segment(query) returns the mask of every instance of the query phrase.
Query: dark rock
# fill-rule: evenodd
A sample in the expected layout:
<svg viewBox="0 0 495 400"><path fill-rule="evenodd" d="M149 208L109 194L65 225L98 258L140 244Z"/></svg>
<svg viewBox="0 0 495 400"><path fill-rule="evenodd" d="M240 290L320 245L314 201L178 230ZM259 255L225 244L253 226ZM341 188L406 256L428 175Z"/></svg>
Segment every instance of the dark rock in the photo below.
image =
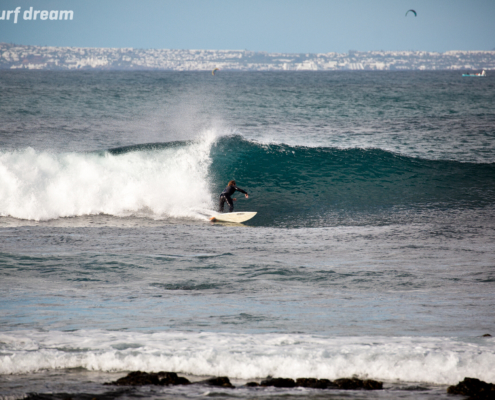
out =
<svg viewBox="0 0 495 400"><path fill-rule="evenodd" d="M341 378L343 379L338 379L333 382L341 389L352 390L360 389L373 390L379 390L383 388L383 383L378 381L372 380L361 380L357 378Z"/></svg>
<svg viewBox="0 0 495 400"><path fill-rule="evenodd" d="M256 382L249 382L245 384L247 385L245 386L250 387L256 387L261 386Z"/></svg>
<svg viewBox="0 0 495 400"><path fill-rule="evenodd" d="M369 390L382 390L383 388L383 382L373 380L369 379L370 380L364 380L363 383L364 389Z"/></svg>
<svg viewBox="0 0 495 400"><path fill-rule="evenodd" d="M113 400L125 398L128 398L128 389L121 389L119 390L113 390L109 392L101 393L97 394L83 393L45 393L47 394L39 393L29 393L23 400Z"/></svg>
<svg viewBox="0 0 495 400"><path fill-rule="evenodd" d="M177 373L171 372L166 372L160 371L162 372L158 372L158 376L160 379L159 384L162 385L186 385L191 383L187 378L181 377L176 374Z"/></svg>
<svg viewBox="0 0 495 400"><path fill-rule="evenodd" d="M215 377L199 382L195 382L197 383L209 385L211 386L222 387L234 388L234 387L231 383L228 377Z"/></svg>
<svg viewBox="0 0 495 400"><path fill-rule="evenodd" d="M126 376L121 378L111 384L120 385L136 386L149 385L158 385L159 381L158 374L153 374L155 373L150 374L145 372L137 371L133 371Z"/></svg>
<svg viewBox="0 0 495 400"><path fill-rule="evenodd" d="M339 388L340 389L358 389L363 388L363 384L362 381L356 378L342 378L334 381L334 382Z"/></svg>
<svg viewBox="0 0 495 400"><path fill-rule="evenodd" d="M296 386L301 387L315 388L319 389L336 388L337 386L336 384L331 381L327 379L305 378L298 378L296 381Z"/></svg>
<svg viewBox="0 0 495 400"><path fill-rule="evenodd" d="M289 378L271 378L261 382L260 386L272 386L280 388L292 388L296 386L296 384L294 380Z"/></svg>
<svg viewBox="0 0 495 400"><path fill-rule="evenodd" d="M463 381L454 386L449 386L447 389L447 393L451 394L455 394L467 396L470 396L468 400L495 400L495 385L490 383L485 382L475 378L470 378L466 377Z"/></svg>
<svg viewBox="0 0 495 400"><path fill-rule="evenodd" d="M192 383L187 379L188 378L183 377L178 377L176 385L188 385Z"/></svg>
<svg viewBox="0 0 495 400"><path fill-rule="evenodd" d="M302 387L321 389L328 389L330 388L352 390L360 389L371 390L379 390L383 388L383 383L375 380L362 380L355 378L346 378L338 379L333 382L327 379L305 378L298 378L295 382L291 379L281 378L270 378L261 382L260 386L271 386L283 388Z"/></svg>
<svg viewBox="0 0 495 400"><path fill-rule="evenodd" d="M177 374L173 372L166 372L150 373L138 371L133 371L126 376L121 378L114 382L105 383L107 385L132 386L155 385L177 385L181 384L183 385L191 383L186 378L177 376Z"/></svg>
<svg viewBox="0 0 495 400"><path fill-rule="evenodd" d="M493 335L489 334L486 334L482 335L482 337L490 337Z"/></svg>

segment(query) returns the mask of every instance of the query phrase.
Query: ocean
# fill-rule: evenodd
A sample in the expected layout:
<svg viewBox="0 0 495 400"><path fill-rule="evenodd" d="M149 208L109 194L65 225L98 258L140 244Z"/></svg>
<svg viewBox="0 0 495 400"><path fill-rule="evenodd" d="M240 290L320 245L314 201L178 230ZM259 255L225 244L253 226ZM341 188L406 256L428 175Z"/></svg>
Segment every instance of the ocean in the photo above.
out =
<svg viewBox="0 0 495 400"><path fill-rule="evenodd" d="M30 397L64 399L189 399L197 397L251 399L308 398L315 399L452 399L445 388L469 377L495 383L495 76L465 78L453 71L219 72L115 71L1 71L0 80L0 400ZM329 390L302 388L245 387L245 383L267 378L357 378L383 381L383 391ZM200 385L124 387L103 385L136 370L149 372L172 371L193 381L227 375L236 389ZM256 217L242 224L211 223L204 214L217 208L219 195L231 178L251 196L236 195L235 211L258 211Z"/></svg>

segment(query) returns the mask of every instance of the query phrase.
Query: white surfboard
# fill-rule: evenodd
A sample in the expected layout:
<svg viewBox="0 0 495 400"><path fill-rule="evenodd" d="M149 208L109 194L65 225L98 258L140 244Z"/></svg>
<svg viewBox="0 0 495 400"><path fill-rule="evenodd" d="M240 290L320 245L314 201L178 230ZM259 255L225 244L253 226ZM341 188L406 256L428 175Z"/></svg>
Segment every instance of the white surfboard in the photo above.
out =
<svg viewBox="0 0 495 400"><path fill-rule="evenodd" d="M241 223L246 221L254 217L257 213L258 212L233 212L229 213L217 213L212 216L211 216L210 220L214 222L216 221L223 222L228 222Z"/></svg>

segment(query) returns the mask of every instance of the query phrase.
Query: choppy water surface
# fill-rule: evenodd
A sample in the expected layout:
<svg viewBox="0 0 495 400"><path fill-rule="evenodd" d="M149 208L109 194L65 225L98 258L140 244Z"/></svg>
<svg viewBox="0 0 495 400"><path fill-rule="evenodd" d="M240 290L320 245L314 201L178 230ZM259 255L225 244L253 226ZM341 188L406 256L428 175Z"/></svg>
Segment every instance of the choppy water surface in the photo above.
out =
<svg viewBox="0 0 495 400"><path fill-rule="evenodd" d="M495 332L495 218L495 79L464 79L456 72L219 73L133 72L4 72L0 78L0 397L21 398L28 393L86 396L170 398L212 397L269 398L292 396L319 398L448 398L444 389L468 376L494 383L495 339L481 335ZM354 376L385 381L384 392L322 391L314 389L241 388L247 382L269 376L337 379ZM133 371L175 371L196 381L206 376L229 376L238 389L214 389L199 385L184 387L122 389L101 385ZM258 216L243 225L211 224L203 213L216 207L218 195L230 178L251 194L248 200L239 195L235 210L258 211Z"/></svg>

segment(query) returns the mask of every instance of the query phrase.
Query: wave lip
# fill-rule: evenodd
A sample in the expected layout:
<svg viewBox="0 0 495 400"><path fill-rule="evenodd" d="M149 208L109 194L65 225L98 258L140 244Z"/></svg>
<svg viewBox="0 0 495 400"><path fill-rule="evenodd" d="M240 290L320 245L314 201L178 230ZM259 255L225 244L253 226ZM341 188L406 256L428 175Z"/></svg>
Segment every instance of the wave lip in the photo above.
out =
<svg viewBox="0 0 495 400"><path fill-rule="evenodd" d="M356 375L361 378L390 381L423 382L435 384L454 384L468 376L490 382L495 380L495 372L491 367L495 361L495 341L491 339L458 340L454 338L410 337L351 337L333 338L291 334L270 334L248 335L239 334L170 332L148 333L93 331L63 332L45 332L23 331L0 334L2 353L0 357L0 374L13 374L30 373L45 369L83 368L95 371L127 371L132 370L153 371L168 370L191 375L227 376L239 379L258 379L270 375L290 378L309 377L335 379Z"/></svg>

